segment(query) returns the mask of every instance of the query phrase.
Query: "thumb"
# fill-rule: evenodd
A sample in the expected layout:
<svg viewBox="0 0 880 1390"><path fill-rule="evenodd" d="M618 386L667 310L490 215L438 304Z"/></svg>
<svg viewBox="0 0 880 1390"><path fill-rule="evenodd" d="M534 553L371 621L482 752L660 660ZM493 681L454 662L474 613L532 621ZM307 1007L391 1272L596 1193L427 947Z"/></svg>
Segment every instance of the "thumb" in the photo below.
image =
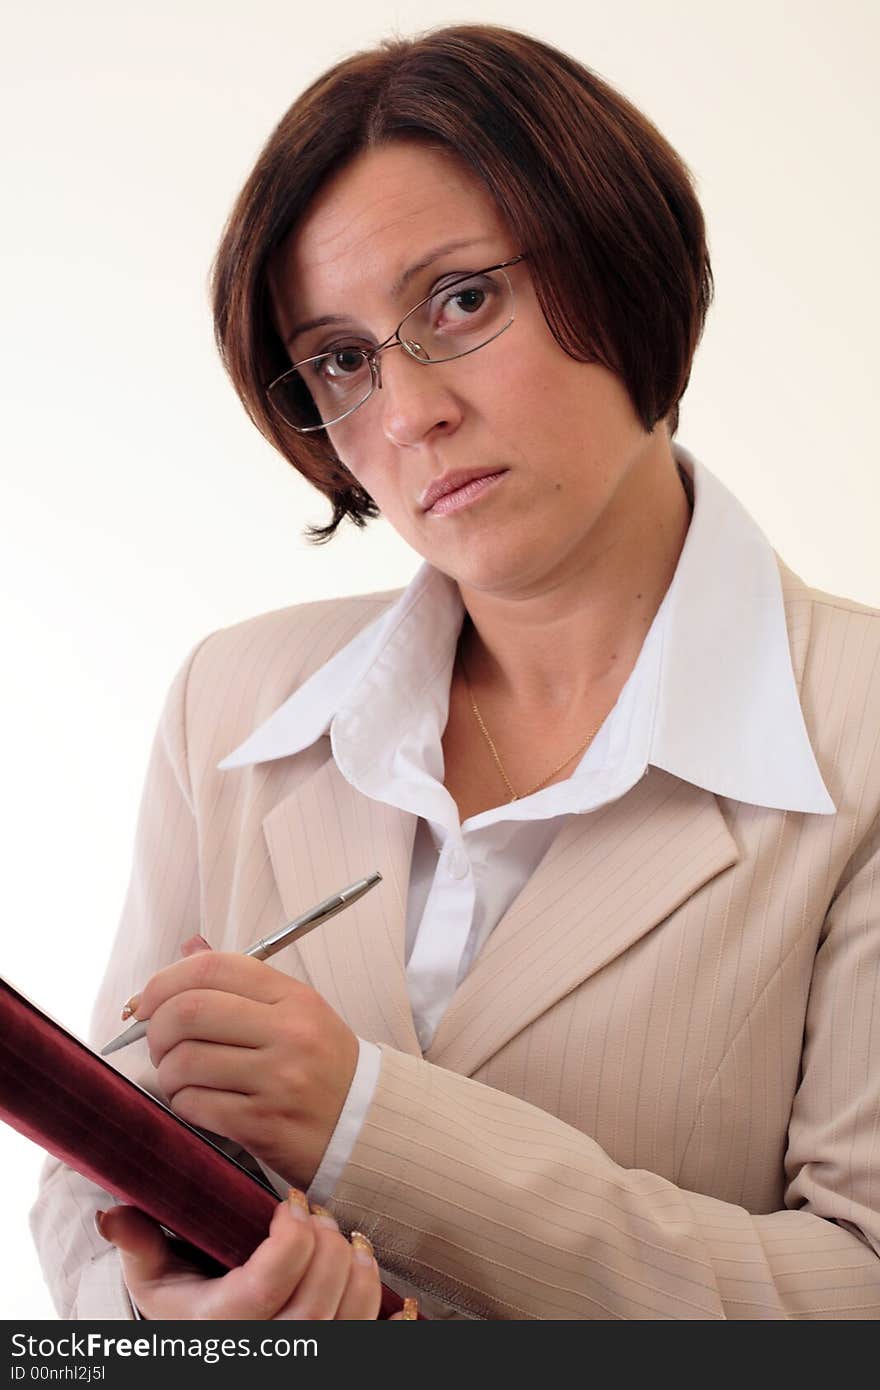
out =
<svg viewBox="0 0 880 1390"><path fill-rule="evenodd" d="M101 1235L119 1250L127 1282L132 1284L163 1278L174 1258L158 1224L138 1209L130 1206L114 1206L107 1211L96 1214L96 1225Z"/></svg>

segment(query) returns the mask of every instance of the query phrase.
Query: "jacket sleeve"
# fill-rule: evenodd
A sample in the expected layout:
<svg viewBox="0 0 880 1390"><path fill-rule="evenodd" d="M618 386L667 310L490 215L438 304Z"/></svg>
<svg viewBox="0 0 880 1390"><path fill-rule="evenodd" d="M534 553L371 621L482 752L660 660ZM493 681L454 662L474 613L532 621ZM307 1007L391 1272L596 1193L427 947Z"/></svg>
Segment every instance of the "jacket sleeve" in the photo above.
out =
<svg viewBox="0 0 880 1390"><path fill-rule="evenodd" d="M120 1010L125 1001L157 970L178 957L183 940L200 931L200 889L196 829L186 761L185 712L187 682L200 643L192 650L172 683L153 742L138 817L130 883L109 962L93 1010L87 1041L96 1049L121 1030ZM30 1214L30 1225L44 1275L59 1315L66 1319L125 1319L133 1316L117 1252L100 1237L94 1225L94 1212L114 1204L117 1199L51 1156L43 1165L37 1198ZM135 1045L114 1057L114 1065L144 1085L137 1069L145 1067L143 1045Z"/></svg>
<svg viewBox="0 0 880 1390"><path fill-rule="evenodd" d="M875 823L838 884L815 957L799 1079L786 1140L784 1210L763 1214L680 1187L658 1174L619 1167L590 1137L518 1098L385 1047L372 1107L330 1205L342 1221L363 1231L382 1249L384 1265L473 1316L496 1319L880 1319L880 823Z"/></svg>

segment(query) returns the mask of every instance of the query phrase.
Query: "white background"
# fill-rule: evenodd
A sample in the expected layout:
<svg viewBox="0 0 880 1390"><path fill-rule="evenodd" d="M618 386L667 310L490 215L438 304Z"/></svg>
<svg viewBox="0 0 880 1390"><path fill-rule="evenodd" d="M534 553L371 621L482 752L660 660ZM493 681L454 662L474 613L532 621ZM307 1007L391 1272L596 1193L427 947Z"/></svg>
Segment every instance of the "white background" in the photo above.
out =
<svg viewBox="0 0 880 1390"><path fill-rule="evenodd" d="M135 816L150 743L167 686L189 648L205 633L262 611L325 596L405 584L419 560L381 520L362 534L349 525L329 547L308 547L299 535L306 522L326 522L330 511L249 425L215 356L206 287L208 269L225 217L260 147L299 90L334 61L395 31L407 34L441 23L482 20L524 29L571 52L630 97L659 127L693 170L708 224L717 295L683 406L678 437L742 499L791 568L817 586L880 606L879 488L876 431L878 351L877 48L880 9L870 0L743 0L734 8L698 0L483 2L466 11L444 3L295 5L276 0L185 0L136 5L117 0L46 1L6 12L0 74L3 158L2 508L3 916L0 971L81 1034L127 885ZM55 1317L27 1231L41 1155L15 1132L0 1126L4 1255L0 1271L0 1318Z"/></svg>

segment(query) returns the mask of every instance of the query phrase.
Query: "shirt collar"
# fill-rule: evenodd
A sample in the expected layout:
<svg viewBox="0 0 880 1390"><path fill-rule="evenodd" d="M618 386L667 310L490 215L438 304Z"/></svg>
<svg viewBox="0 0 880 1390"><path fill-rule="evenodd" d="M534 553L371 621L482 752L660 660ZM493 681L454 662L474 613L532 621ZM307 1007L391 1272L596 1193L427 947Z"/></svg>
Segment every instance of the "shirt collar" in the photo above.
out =
<svg viewBox="0 0 880 1390"><path fill-rule="evenodd" d="M767 538L737 498L683 447L675 446L676 459L693 480L695 497L694 514L668 593L669 604L650 762L680 778L732 799L777 809L830 814L837 812L819 771L807 732L792 664L778 560Z"/></svg>
<svg viewBox="0 0 880 1390"><path fill-rule="evenodd" d="M779 569L774 549L739 500L685 448L673 442L674 457L692 482L695 509L675 573L655 622L663 620L660 670L647 762L724 797L777 809L828 814L836 811L817 766L805 724L791 660ZM359 686L369 676L372 686L393 691L396 709L404 711L437 694L436 677L449 664L464 612L458 587L426 561L393 605L315 672L262 724L217 766L224 771L299 753L329 731L337 714L356 719Z"/></svg>

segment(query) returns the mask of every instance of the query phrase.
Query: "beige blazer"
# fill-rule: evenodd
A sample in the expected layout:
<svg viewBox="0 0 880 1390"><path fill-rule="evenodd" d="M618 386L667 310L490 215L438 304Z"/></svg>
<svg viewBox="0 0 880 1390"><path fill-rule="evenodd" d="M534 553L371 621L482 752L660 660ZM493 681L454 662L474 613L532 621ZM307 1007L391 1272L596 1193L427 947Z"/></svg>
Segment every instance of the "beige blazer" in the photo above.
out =
<svg viewBox="0 0 880 1390"><path fill-rule="evenodd" d="M414 1031L403 976L405 904L416 818L357 794L336 770L326 736L297 756L223 773L216 766L308 676L397 597L396 593L321 602L269 613L211 635L193 651L172 685L153 748L138 826L131 885L91 1031L96 1045L118 1032L120 1005L197 930L218 949L238 950L346 882L379 867L384 882L355 907L272 962L320 991L359 1035L383 1045L376 1097L331 1205L344 1227L368 1233L384 1266L481 1319L871 1318L880 1310L880 611L810 589L780 562L793 667L818 768L839 811L835 816L782 812L726 799L653 768L623 798L566 824L465 978L423 1059ZM93 1232L91 1214L107 1195L51 1160L31 1220L44 1268L63 1317L130 1317L114 1255ZM143 1084L157 1086L143 1042L114 1058Z"/></svg>

